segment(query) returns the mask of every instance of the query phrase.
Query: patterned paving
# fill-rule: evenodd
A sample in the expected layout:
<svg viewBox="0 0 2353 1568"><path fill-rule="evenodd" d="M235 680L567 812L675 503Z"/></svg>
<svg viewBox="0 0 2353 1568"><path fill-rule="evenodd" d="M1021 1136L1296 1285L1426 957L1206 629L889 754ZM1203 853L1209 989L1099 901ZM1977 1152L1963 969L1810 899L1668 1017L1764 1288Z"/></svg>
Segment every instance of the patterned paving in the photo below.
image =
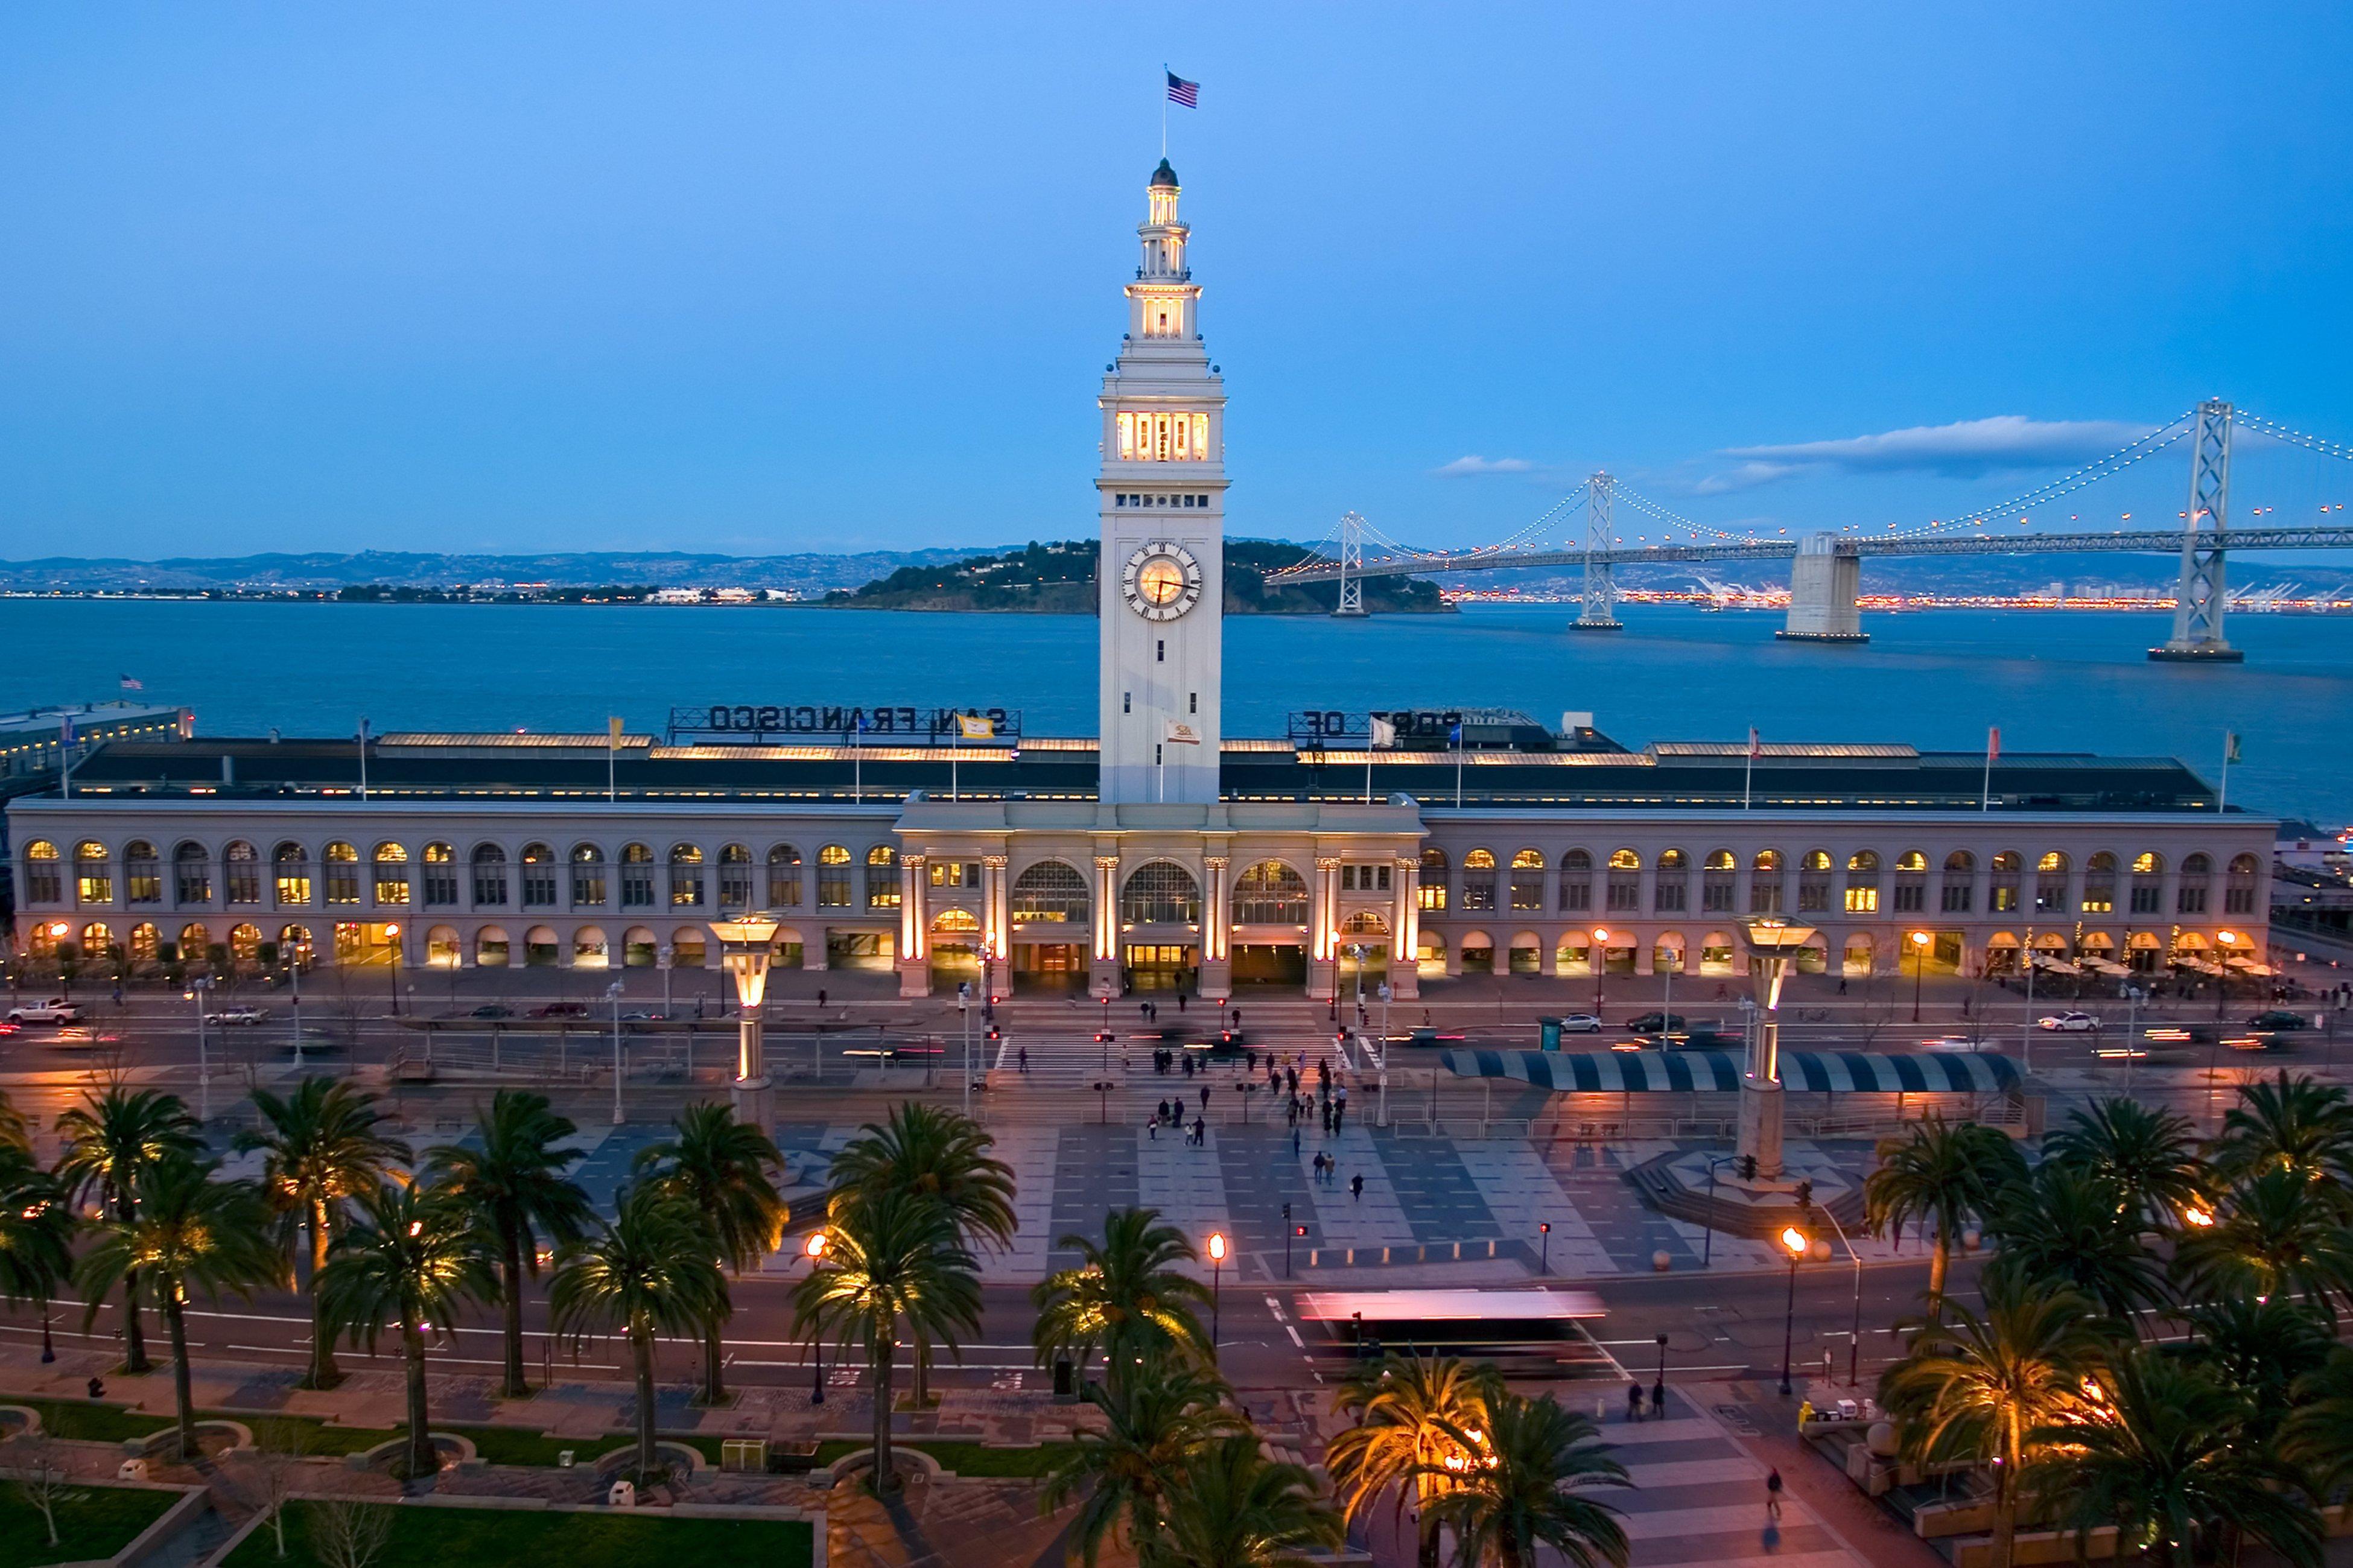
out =
<svg viewBox="0 0 2353 1568"><path fill-rule="evenodd" d="M1767 1515L1767 1466L1752 1457L1708 1415L1678 1393L1671 1393L1665 1418L1631 1424L1613 1411L1603 1427L1635 1486L1605 1493L1605 1500L1620 1511L1631 1548L1630 1568L1665 1568L1701 1563L1715 1568L1743 1568L1769 1562L1780 1568L1858 1568L1864 1562L1792 1491L1784 1490L1778 1520Z"/></svg>

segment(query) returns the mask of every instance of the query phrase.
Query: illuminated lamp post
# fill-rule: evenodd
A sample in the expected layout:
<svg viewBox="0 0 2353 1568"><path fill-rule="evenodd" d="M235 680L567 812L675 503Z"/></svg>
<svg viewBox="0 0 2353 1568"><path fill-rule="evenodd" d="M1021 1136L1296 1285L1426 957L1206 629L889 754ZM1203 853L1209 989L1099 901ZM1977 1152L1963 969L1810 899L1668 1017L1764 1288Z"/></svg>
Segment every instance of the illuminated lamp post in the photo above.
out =
<svg viewBox="0 0 2353 1568"><path fill-rule="evenodd" d="M1211 1347L1214 1362L1219 1340L1222 1266L1228 1255L1229 1247L1227 1239L1221 1232L1214 1232L1208 1239L1208 1251L1213 1265L1212 1330Z"/></svg>
<svg viewBox="0 0 2353 1568"><path fill-rule="evenodd" d="M770 1079L765 1068L761 1011L778 921L765 910L745 912L733 919L712 921L712 928L723 945L723 965L734 981L739 1010L738 1066L733 1086L737 1119L765 1130L768 1122Z"/></svg>
<svg viewBox="0 0 2353 1568"><path fill-rule="evenodd" d="M818 1327L813 1323L810 1348L813 1365L811 1405L822 1405L825 1400L822 1363L822 1343ZM822 1258L828 1244L828 1233L821 1229L810 1234L804 1244L804 1253L814 1268Z"/></svg>
<svg viewBox="0 0 2353 1568"><path fill-rule="evenodd" d="M1915 1024L1921 1019L1921 985L1926 953L1931 939L1928 932L1916 931L1910 933L1909 942L1912 946L1915 977L1915 1000L1912 1020Z"/></svg>
<svg viewBox="0 0 2353 1568"><path fill-rule="evenodd" d="M2238 933L2232 931L2225 930L2217 932L2218 941L2225 950L2222 963L2216 966L2220 972L2217 976L2217 994L2215 1016L2219 1020L2224 1016L2230 972L2230 959L2235 954L2227 950L2234 948L2238 941Z"/></svg>
<svg viewBox="0 0 2353 1568"><path fill-rule="evenodd" d="M1749 950L1749 971L1757 994L1758 1025L1742 1086L1737 1154L1754 1158L1757 1176L1769 1181L1781 1177L1784 1102L1778 1070L1778 1001L1785 978L1798 953L1816 937L1815 928L1789 923L1777 917L1748 917L1741 921Z"/></svg>
<svg viewBox="0 0 2353 1568"><path fill-rule="evenodd" d="M1594 1014L1598 1019L1601 1015L1603 1006L1603 977L1606 967L1607 943L1611 933L1605 928L1595 928L1591 933L1593 942L1592 961L1595 982Z"/></svg>
<svg viewBox="0 0 2353 1568"><path fill-rule="evenodd" d="M1793 1393L1791 1373L1793 1347L1795 1284L1799 1264L1806 1256L1810 1248L1810 1238L1795 1226L1783 1227L1777 1238L1789 1257L1788 1300L1785 1321L1784 1362L1778 1387L1779 1394L1786 1398Z"/></svg>

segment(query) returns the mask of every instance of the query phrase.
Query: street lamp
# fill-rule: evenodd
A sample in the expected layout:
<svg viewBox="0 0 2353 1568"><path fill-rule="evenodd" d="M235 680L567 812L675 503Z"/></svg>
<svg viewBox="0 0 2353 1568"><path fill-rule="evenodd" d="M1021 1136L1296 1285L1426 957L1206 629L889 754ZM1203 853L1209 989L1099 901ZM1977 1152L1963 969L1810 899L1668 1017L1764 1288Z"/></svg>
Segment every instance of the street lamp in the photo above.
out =
<svg viewBox="0 0 2353 1568"><path fill-rule="evenodd" d="M1211 1348L1214 1361L1219 1339L1222 1266L1229 1250L1227 1237L1220 1232L1213 1232L1208 1239L1208 1251L1213 1265L1212 1331Z"/></svg>
<svg viewBox="0 0 2353 1568"><path fill-rule="evenodd" d="M733 919L712 921L710 927L723 944L723 966L733 978L737 994L739 1019L738 1067L733 1086L737 1119L765 1128L767 1120L765 1100L770 1080L765 1069L763 1026L765 989L779 921L765 910L744 912Z"/></svg>
<svg viewBox="0 0 2353 1568"><path fill-rule="evenodd" d="M385 926L385 934L392 948L388 989L392 1014L396 1018L400 1014L400 977L403 964L402 929L397 922L390 922Z"/></svg>
<svg viewBox="0 0 2353 1568"><path fill-rule="evenodd" d="M821 1405L825 1401L822 1364L822 1344L818 1325L813 1321L810 1346L813 1366L811 1405ZM828 1244L828 1233L821 1229L811 1233L805 1243L803 1251L814 1268L823 1258Z"/></svg>
<svg viewBox="0 0 2353 1568"><path fill-rule="evenodd" d="M1551 1227L1549 1222L1540 1222L1538 1227L1540 1235L1540 1276L1548 1275L1548 1255L1549 1235Z"/></svg>
<svg viewBox="0 0 2353 1568"><path fill-rule="evenodd" d="M1597 928L1592 931L1593 946L1592 961L1595 982L1594 1013L1598 1018L1601 1015L1603 1005L1603 976L1606 966L1607 944L1611 933L1605 928Z"/></svg>
<svg viewBox="0 0 2353 1568"><path fill-rule="evenodd" d="M1782 1087L1778 1074L1778 999L1788 971L1817 934L1815 929L1770 916L1751 916L1740 921L1749 952L1749 969L1757 987L1757 1029L1742 1084L1737 1153L1756 1159L1756 1173L1772 1181L1782 1174L1783 1110Z"/></svg>
<svg viewBox="0 0 2353 1568"><path fill-rule="evenodd" d="M1921 1018L1921 986L1926 952L1932 939L1928 932L1916 931L1910 933L1909 941L1913 948L1915 978L1915 999L1912 1021L1916 1024Z"/></svg>
<svg viewBox="0 0 2353 1568"><path fill-rule="evenodd" d="M1785 1340L1784 1361L1779 1384L1779 1394L1786 1398L1793 1392L1791 1377L1794 1324L1794 1295L1798 1267L1810 1248L1810 1238L1795 1226L1783 1227L1778 1238L1789 1256L1788 1303L1785 1319Z"/></svg>
<svg viewBox="0 0 2353 1568"><path fill-rule="evenodd" d="M1656 1339L1659 1353L1657 1379L1654 1384L1652 1401L1655 1411L1662 1415L1664 1412L1664 1374L1669 1340L1668 1334L1662 1331L1657 1334Z"/></svg>
<svg viewBox="0 0 2353 1568"><path fill-rule="evenodd" d="M209 975L192 980L183 997L195 1003L196 1015L199 1082L198 1089L198 1118L200 1121L209 1120L209 1077L206 1041L206 1018L202 992L211 987ZM299 1027L298 1024L298 1063L299 1067Z"/></svg>
<svg viewBox="0 0 2353 1568"><path fill-rule="evenodd" d="M607 988L612 1012L613 1064L613 1080L614 1088L611 1121L616 1127L624 1122L622 1092L623 1061L621 1020L619 1006L623 987L619 981L615 981Z"/></svg>

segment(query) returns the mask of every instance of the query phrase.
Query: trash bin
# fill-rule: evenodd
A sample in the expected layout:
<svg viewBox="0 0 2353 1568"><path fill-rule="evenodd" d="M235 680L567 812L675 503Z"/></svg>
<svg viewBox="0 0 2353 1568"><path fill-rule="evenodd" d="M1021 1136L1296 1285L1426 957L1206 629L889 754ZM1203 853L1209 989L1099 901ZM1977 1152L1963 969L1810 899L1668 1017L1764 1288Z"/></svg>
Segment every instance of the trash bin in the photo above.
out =
<svg viewBox="0 0 2353 1568"><path fill-rule="evenodd" d="M1564 1020L1559 1017L1540 1017L1538 1021L1540 1029L1540 1048L1545 1051L1557 1052L1561 1047L1561 1037Z"/></svg>
<svg viewBox="0 0 2353 1568"><path fill-rule="evenodd" d="M1057 1401L1069 1401L1076 1399L1075 1369L1071 1361L1066 1356L1057 1358L1053 1364L1053 1394Z"/></svg>

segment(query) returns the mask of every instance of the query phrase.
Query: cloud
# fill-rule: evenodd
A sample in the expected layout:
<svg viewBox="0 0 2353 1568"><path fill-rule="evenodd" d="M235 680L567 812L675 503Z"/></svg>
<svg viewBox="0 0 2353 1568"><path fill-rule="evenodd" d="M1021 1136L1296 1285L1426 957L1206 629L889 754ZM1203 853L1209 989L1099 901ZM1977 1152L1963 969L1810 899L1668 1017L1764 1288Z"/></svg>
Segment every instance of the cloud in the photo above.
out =
<svg viewBox="0 0 2353 1568"><path fill-rule="evenodd" d="M1523 474L1534 471L1535 466L1526 459L1513 458L1490 458L1476 455L1465 455L1438 468L1431 472L1438 477L1472 477L1497 474Z"/></svg>
<svg viewBox="0 0 2353 1568"><path fill-rule="evenodd" d="M1850 473L1928 472L1952 478L1975 478L2000 471L2064 466L2090 461L2149 432L2150 426L2114 421L2046 421L2011 415L1831 440L1725 449L1723 456L1744 460L1739 468L1701 482L1702 493L1743 489L1811 469L1831 469Z"/></svg>

